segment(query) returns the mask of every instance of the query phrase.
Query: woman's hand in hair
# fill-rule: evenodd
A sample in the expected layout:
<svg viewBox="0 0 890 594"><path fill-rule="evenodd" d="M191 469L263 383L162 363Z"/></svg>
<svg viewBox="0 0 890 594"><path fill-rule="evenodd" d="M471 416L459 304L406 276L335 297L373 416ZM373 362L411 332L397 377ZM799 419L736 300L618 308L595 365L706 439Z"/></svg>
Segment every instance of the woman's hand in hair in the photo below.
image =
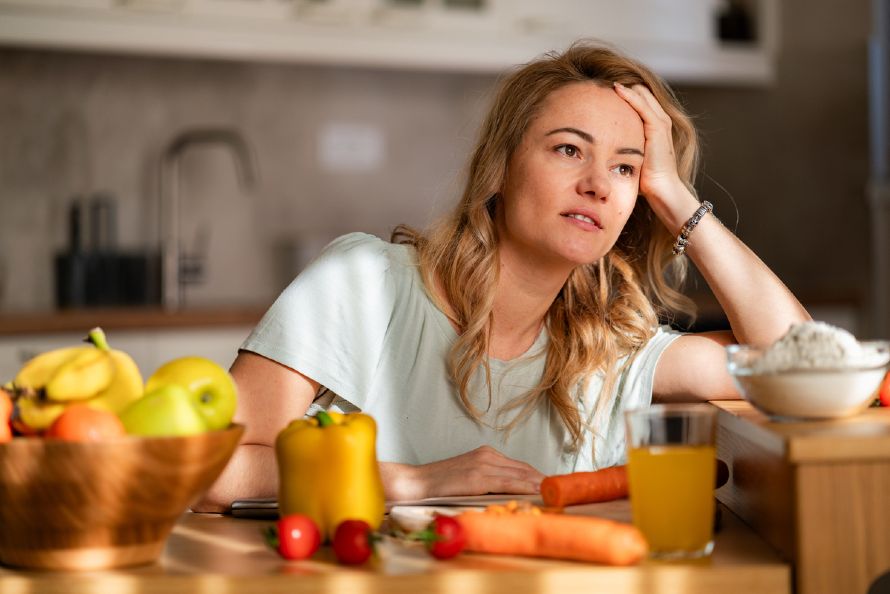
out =
<svg viewBox="0 0 890 594"><path fill-rule="evenodd" d="M480 495L489 493L530 494L538 493L544 475L528 464L508 457L488 446L482 446L458 456L419 466L395 463L381 463L380 468L387 500L398 501L421 499L431 497L466 495Z"/></svg>
<svg viewBox="0 0 890 594"><path fill-rule="evenodd" d="M678 173L677 160L672 137L672 123L671 119L648 88L642 85L635 85L629 88L616 83L615 90L639 115L643 123L645 136L644 159L640 173L640 183L639 192L647 201L653 210L672 233L677 233L698 206L698 201L684 184Z"/></svg>

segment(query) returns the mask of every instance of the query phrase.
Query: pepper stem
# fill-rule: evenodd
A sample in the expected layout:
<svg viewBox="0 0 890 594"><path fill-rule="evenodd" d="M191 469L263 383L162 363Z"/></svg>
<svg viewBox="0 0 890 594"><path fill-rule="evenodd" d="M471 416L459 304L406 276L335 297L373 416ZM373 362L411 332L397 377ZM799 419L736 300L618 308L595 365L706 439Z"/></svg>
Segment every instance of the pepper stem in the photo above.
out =
<svg viewBox="0 0 890 594"><path fill-rule="evenodd" d="M95 327L89 331L88 335L84 340L84 342L90 343L101 350L109 350L109 347L105 333L100 327Z"/></svg>
<svg viewBox="0 0 890 594"><path fill-rule="evenodd" d="M326 411L320 411L315 415L319 423L319 427L323 428L334 424L334 421Z"/></svg>
<svg viewBox="0 0 890 594"><path fill-rule="evenodd" d="M438 534L431 528L427 528L422 530L411 532L404 536L407 540L418 541L428 544L434 543L438 541L444 540L444 537Z"/></svg>
<svg viewBox="0 0 890 594"><path fill-rule="evenodd" d="M277 527L273 525L268 526L261 530L265 542L268 547L277 550L279 546L279 537Z"/></svg>

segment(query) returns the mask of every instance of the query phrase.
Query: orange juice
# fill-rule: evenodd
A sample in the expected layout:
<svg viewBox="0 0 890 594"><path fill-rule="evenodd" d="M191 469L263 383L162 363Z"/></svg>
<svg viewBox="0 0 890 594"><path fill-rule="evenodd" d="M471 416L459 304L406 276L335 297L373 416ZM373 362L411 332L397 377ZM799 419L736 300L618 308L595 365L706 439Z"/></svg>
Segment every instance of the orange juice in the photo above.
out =
<svg viewBox="0 0 890 594"><path fill-rule="evenodd" d="M634 523L642 532L649 543L653 556L689 553L707 554L712 547L714 510L714 492L716 465L714 447L709 445L658 445L630 449L628 456L629 487Z"/></svg>

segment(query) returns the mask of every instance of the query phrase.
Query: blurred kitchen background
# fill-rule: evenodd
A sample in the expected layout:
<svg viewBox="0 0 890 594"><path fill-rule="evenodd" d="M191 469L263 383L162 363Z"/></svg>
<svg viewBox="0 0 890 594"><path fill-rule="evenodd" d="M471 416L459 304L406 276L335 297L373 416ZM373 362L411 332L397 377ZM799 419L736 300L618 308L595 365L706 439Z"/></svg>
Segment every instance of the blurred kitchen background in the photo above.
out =
<svg viewBox="0 0 890 594"><path fill-rule="evenodd" d="M426 226L458 196L464 164L497 78L514 65L585 36L610 42L647 62L672 83L700 128L704 151L700 195L714 203L716 214L765 260L818 317L846 327L863 337L890 336L883 299L888 286L883 214L887 124L883 108L868 98L884 92L875 12L883 0L299 0L0 0L0 374L8 374L30 353L84 333L87 324L102 323L121 347L135 350L143 370L182 351L231 361L236 346L278 293L325 243L342 233L358 229L386 237L397 223ZM689 289L702 306L700 327L719 325L721 316L703 284L694 282Z"/></svg>

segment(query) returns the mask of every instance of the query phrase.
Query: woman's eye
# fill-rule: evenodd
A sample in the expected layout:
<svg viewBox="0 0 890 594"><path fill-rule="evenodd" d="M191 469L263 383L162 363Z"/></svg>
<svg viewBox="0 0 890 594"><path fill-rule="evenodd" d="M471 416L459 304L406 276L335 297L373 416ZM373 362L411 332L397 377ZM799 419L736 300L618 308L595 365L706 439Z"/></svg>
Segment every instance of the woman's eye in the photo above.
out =
<svg viewBox="0 0 890 594"><path fill-rule="evenodd" d="M635 168L633 166L625 164L620 164L622 165L617 165L614 169L619 175L624 176L633 176L635 172Z"/></svg>
<svg viewBox="0 0 890 594"><path fill-rule="evenodd" d="M564 144L556 147L556 151L560 152L569 157L574 157L578 156L579 152L578 148L576 146L568 144Z"/></svg>

